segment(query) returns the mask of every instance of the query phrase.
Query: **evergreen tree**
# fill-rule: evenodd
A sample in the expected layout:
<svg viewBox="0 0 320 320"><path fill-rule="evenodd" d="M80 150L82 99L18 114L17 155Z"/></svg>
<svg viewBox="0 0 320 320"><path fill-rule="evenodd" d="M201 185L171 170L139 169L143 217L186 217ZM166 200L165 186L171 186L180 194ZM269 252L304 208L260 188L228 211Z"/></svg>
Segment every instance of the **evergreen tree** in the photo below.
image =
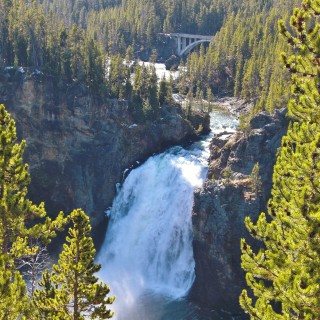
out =
<svg viewBox="0 0 320 320"><path fill-rule="evenodd" d="M251 173L250 178L252 192L254 192L256 196L259 192L261 192L261 188L262 184L261 179L259 173L259 165L260 164L256 163L253 168Z"/></svg>
<svg viewBox="0 0 320 320"><path fill-rule="evenodd" d="M151 120L155 120L158 116L159 114L159 110L158 89L158 83L157 79L156 70L154 66L150 67L150 71L148 79L148 87L147 102L150 108L148 116Z"/></svg>
<svg viewBox="0 0 320 320"><path fill-rule="evenodd" d="M112 97L119 98L120 91L121 91L124 80L124 75L123 70L125 67L123 64L122 58L120 54L115 55L111 56L110 63L109 77L108 81L110 90L110 94Z"/></svg>
<svg viewBox="0 0 320 320"><path fill-rule="evenodd" d="M62 213L53 222L48 216L43 224L37 223L31 227L27 227L33 219L46 218L46 214L43 203L37 206L27 199L27 187L30 182L30 177L27 164L23 164L23 154L26 143L24 141L17 143L15 123L3 106L4 105L0 105L0 238L1 254L8 255L15 259L25 254L29 254L31 249L29 243L31 239L41 239L47 244L55 234L55 230L59 230L63 227L65 220Z"/></svg>
<svg viewBox="0 0 320 320"><path fill-rule="evenodd" d="M189 121L190 120L192 113L193 100L192 89L189 89L187 96L187 100L186 113L186 117Z"/></svg>
<svg viewBox="0 0 320 320"><path fill-rule="evenodd" d="M126 62L128 65L133 61L134 57L134 49L133 45L129 45L126 50L125 58Z"/></svg>
<svg viewBox="0 0 320 320"><path fill-rule="evenodd" d="M232 181L234 178L234 173L230 167L231 166L227 166L222 172L222 176L224 179L223 181L224 185L231 185Z"/></svg>
<svg viewBox="0 0 320 320"><path fill-rule="evenodd" d="M158 94L159 98L158 97L160 105L163 106L166 101L167 91L168 91L167 89L168 85L164 74L162 78L160 81L159 86L159 90Z"/></svg>
<svg viewBox="0 0 320 320"><path fill-rule="evenodd" d="M28 166L24 164L22 158L25 146L25 141L17 143L15 123L3 106L4 105L0 105L0 280L0 319L18 319L26 315L29 309L29 301L24 280L17 269L21 258L37 255L38 247L33 245L34 238L43 245L46 245L55 234L55 230L59 230L64 226L65 220L61 212L57 219L53 221L48 217L43 223L33 223L30 228L31 221L35 219L45 218L46 214L43 203L38 206L33 204L27 197L27 187L30 181L30 177L28 171Z"/></svg>
<svg viewBox="0 0 320 320"><path fill-rule="evenodd" d="M209 105L210 108L212 101L213 103L214 97L214 96L210 87L208 87L206 91L206 97L208 101Z"/></svg>
<svg viewBox="0 0 320 320"><path fill-rule="evenodd" d="M157 50L155 49L153 49L151 55L149 59L149 62L154 63L156 63L158 55Z"/></svg>
<svg viewBox="0 0 320 320"><path fill-rule="evenodd" d="M104 58L102 52L101 48L99 48L96 42L92 39L87 37L84 43L84 55L83 53L84 61L84 68L85 78L89 88L93 90L93 92L102 94L104 88L103 87L105 77L103 65Z"/></svg>
<svg viewBox="0 0 320 320"><path fill-rule="evenodd" d="M19 319L28 314L29 306L29 301L24 280L19 272L8 269L8 264L12 264L14 262L7 256L0 253L0 319L13 320Z"/></svg>
<svg viewBox="0 0 320 320"><path fill-rule="evenodd" d="M243 238L241 242L242 256L242 267L247 272L246 279L256 298L249 298L247 291L243 291L240 297L240 304L252 319L320 319L320 258L319 254L320 208L320 73L319 57L320 53L320 27L319 23L320 7L320 0L303 0L301 8L296 8L290 20L291 27L295 32L295 36L287 30L283 21L279 22L280 31L291 45L296 49L297 54L289 56L283 53L283 59L286 66L292 73L292 91L293 97L288 106L288 113L293 119L286 136L283 138L281 151L274 168L272 196L268 204L269 219L263 212L259 217L255 224L247 216L246 221L247 227L253 237L264 242L264 246L256 254Z"/></svg>
<svg viewBox="0 0 320 320"><path fill-rule="evenodd" d="M91 229L88 216L82 210L78 209L72 212L69 217L73 225L69 229L68 235L66 240L69 244L64 244L62 253L59 255L58 265L53 265L53 270L50 275L48 271L44 273L40 285L41 289L36 290L34 296L34 304L39 313L35 316L39 319L63 319L68 320L101 319L109 319L114 315L106 306L113 303L114 297L106 298L110 290L108 286L98 281L98 279L94 274L99 271L101 266L94 263L95 250L92 238L89 236Z"/></svg>

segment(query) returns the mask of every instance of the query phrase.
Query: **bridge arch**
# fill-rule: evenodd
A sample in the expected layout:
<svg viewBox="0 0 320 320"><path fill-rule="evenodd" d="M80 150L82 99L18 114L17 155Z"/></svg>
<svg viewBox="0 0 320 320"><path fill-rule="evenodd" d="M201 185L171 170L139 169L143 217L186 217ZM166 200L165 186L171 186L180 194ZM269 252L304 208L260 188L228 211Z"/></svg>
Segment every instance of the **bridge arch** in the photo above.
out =
<svg viewBox="0 0 320 320"><path fill-rule="evenodd" d="M180 52L180 56L184 56L183 55L188 53L194 48L202 43L206 43L204 42L210 43L210 40L199 40L197 41L196 41L190 44L186 47Z"/></svg>
<svg viewBox="0 0 320 320"><path fill-rule="evenodd" d="M183 54L187 53L195 47L200 44L206 42L210 42L213 38L213 36L199 35L190 34L178 33L171 33L173 34L168 34L175 40L177 47L176 52L180 58Z"/></svg>

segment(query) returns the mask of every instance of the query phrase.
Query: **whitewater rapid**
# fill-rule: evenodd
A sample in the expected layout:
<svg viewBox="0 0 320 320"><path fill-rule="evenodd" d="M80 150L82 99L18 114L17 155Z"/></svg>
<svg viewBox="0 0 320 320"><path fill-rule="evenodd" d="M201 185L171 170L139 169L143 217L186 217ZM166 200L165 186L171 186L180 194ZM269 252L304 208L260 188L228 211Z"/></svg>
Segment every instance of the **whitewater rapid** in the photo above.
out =
<svg viewBox="0 0 320 320"><path fill-rule="evenodd" d="M206 177L209 154L209 146L212 135L220 131L236 129L237 121L229 114L220 110L211 112L211 125L212 133L199 142L193 144L190 148L174 147L163 153L151 157L139 167L131 171L120 188L111 208L107 213L110 219L106 237L97 258L97 262L101 264L102 268L99 277L111 287L111 294L117 296L113 308L115 312L115 319L120 320L135 319L144 320L160 320L166 310L154 311L161 306L186 296L195 278L192 242L192 216L193 194L195 188L201 187Z"/></svg>

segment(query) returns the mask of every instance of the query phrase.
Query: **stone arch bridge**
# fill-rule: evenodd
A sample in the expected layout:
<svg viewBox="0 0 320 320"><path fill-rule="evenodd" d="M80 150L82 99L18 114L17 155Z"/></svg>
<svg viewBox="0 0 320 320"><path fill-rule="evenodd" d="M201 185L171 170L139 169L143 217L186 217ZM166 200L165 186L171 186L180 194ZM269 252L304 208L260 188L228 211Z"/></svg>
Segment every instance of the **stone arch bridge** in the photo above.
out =
<svg viewBox="0 0 320 320"><path fill-rule="evenodd" d="M178 33L173 33L169 35L175 40L177 47L176 53L177 51L177 53L180 57L188 53L194 48L202 43L207 42L211 42L213 36L196 35L192 34Z"/></svg>

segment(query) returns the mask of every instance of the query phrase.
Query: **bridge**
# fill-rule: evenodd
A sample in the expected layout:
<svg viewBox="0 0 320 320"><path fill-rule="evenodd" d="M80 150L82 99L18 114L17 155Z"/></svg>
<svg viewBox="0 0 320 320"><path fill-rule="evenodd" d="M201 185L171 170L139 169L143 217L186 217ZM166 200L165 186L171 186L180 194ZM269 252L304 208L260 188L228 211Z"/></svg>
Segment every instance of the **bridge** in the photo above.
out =
<svg viewBox="0 0 320 320"><path fill-rule="evenodd" d="M177 47L177 53L180 57L190 52L193 48L202 43L208 42L210 43L213 37L213 36L196 35L192 34L177 33L173 33L169 35L176 41Z"/></svg>

